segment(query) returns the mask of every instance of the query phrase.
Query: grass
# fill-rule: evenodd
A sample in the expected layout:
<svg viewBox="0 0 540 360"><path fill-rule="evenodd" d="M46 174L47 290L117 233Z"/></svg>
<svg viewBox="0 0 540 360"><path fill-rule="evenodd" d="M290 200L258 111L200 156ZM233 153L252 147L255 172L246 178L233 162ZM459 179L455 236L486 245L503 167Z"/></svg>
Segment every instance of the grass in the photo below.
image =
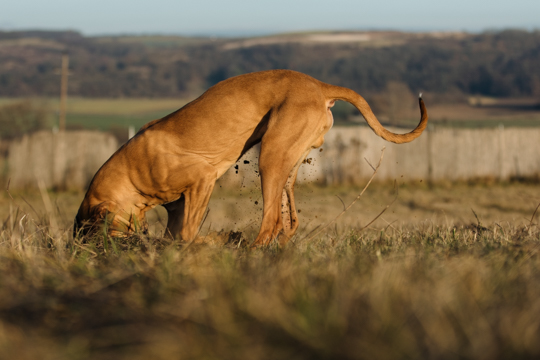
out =
<svg viewBox="0 0 540 360"><path fill-rule="evenodd" d="M156 112L174 111L181 107L188 102L184 99L170 99L166 98L162 99L138 98L89 98L69 97L67 104L67 114L106 115L137 115ZM31 100L47 104L51 109L58 110L60 101L56 98L36 98ZM0 98L0 106L20 101L23 98Z"/></svg>
<svg viewBox="0 0 540 360"><path fill-rule="evenodd" d="M106 246L102 237L74 242L64 235L52 234L46 226L38 225L23 237L7 228L2 232L0 299L0 358L136 359L199 358L271 359L276 358L313 359L357 358L362 359L428 358L530 358L540 355L537 339L540 335L539 234L536 228L494 227L489 229L440 227L359 232L353 230L338 236L329 232L310 242L298 238L286 249L271 248L250 251L234 243L223 243L207 239L206 243L190 246L139 237L128 240L109 239Z"/></svg>
<svg viewBox="0 0 540 360"><path fill-rule="evenodd" d="M178 109L188 102L184 99L171 99L127 98L113 99L105 98L101 99L97 98L70 98L68 102L67 113L94 115L101 115L105 114L112 115L136 115L159 112L165 112L169 113ZM57 104L57 100L49 100L52 106Z"/></svg>
<svg viewBox="0 0 540 360"><path fill-rule="evenodd" d="M75 129L83 129L112 130L116 128L125 128L132 126L136 129L140 128L145 124L155 119L159 119L173 111L163 111L137 115L111 114L100 114L96 115L84 114L73 114L68 117L66 123L68 128Z"/></svg>
<svg viewBox="0 0 540 360"><path fill-rule="evenodd" d="M171 113L184 105L188 101L175 99L100 99L74 98L69 100L67 112L68 113L66 122L68 127L73 128L80 128L104 130L113 130L116 128L125 128L132 126L136 129L138 129L148 122L162 117ZM56 101L50 100L51 107L57 106Z"/></svg>
<svg viewBox="0 0 540 360"><path fill-rule="evenodd" d="M253 232L245 231L241 242L227 232L203 231L201 241L188 246L153 235L118 239L102 236L81 240L70 239L68 222L81 195L77 193L43 194L49 213L40 206L38 195L29 193L3 197L4 219L0 234L0 358L35 359L167 359L171 358L230 359L339 359L431 358L435 359L536 358L540 355L540 269L540 233L534 217L533 184L489 185L440 185L434 188L410 183L402 186L393 214L361 233L352 222L329 228L310 242L306 240L310 228L303 228L288 247L250 250L244 246L253 238ZM468 196L475 202L479 220L460 202L454 206L462 209L464 222L448 209L445 223L428 217L418 222L393 220L389 217L407 210L419 216L435 211L421 209L446 193L446 205ZM315 202L301 205L304 223L312 206L318 214L312 225L317 226L335 215L333 201L319 203L334 192L347 202L357 191L345 188L325 189L306 187L299 189L299 200L309 194ZM355 210L356 219L370 220L376 209L393 196L385 184L374 184ZM234 200L229 190L216 191L213 210L222 202ZM242 194L237 208L253 201L253 194ZM412 208L406 205L412 196L420 206ZM22 197L35 209L28 211ZM228 230L235 228L227 219ZM510 203L514 210L504 211Z"/></svg>

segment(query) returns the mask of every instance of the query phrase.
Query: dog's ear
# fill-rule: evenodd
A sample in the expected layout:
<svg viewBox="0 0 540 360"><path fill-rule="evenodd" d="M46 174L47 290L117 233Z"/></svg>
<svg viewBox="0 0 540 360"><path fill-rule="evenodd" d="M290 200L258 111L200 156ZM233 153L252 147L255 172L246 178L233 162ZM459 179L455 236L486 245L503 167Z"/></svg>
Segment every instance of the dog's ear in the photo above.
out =
<svg viewBox="0 0 540 360"><path fill-rule="evenodd" d="M103 219L104 219L106 215L107 209L106 207L100 204L101 205L95 206L90 210L90 212L89 217L94 220Z"/></svg>
<svg viewBox="0 0 540 360"><path fill-rule="evenodd" d="M99 205L92 208L90 212L89 217L90 221L89 222L90 226L95 226L95 224L101 224L105 223L107 226L111 224L114 219L114 214L108 205L104 203Z"/></svg>

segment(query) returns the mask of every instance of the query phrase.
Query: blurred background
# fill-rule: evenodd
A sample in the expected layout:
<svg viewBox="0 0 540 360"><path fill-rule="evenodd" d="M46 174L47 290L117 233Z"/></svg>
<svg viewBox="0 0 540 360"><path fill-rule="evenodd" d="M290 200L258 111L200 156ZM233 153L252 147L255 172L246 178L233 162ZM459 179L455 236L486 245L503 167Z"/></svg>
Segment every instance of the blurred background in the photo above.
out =
<svg viewBox="0 0 540 360"><path fill-rule="evenodd" d="M326 82L351 88L366 98L383 125L403 133L413 128L418 120L417 93L423 93L430 117L429 130L412 144L393 146L372 135L354 106L340 102L332 109L336 122L326 139L323 152L314 152L302 170L297 182L352 189L363 184L373 173L365 158L376 164L382 147L386 146L385 158L375 181L425 186L426 194L432 194L434 187L461 184L536 184L540 171L540 40L540 3L531 1L456 1L444 3L421 0L401 1L283 1L261 2L208 0L196 2L158 0L153 2L95 1L88 3L29 0L3 3L0 18L0 177L3 188L31 192L41 180L46 189L75 194L73 204L78 203L93 175L105 160L144 124L176 110L218 82L236 75L268 69L290 69L300 71ZM256 149L239 162L239 170L227 173L219 184L221 189L240 190L258 187ZM431 199L424 206L404 205L404 213L424 209L428 214L441 210ZM520 196L526 199L523 212L530 210L537 198L532 187ZM457 201L455 196L445 202Z"/></svg>

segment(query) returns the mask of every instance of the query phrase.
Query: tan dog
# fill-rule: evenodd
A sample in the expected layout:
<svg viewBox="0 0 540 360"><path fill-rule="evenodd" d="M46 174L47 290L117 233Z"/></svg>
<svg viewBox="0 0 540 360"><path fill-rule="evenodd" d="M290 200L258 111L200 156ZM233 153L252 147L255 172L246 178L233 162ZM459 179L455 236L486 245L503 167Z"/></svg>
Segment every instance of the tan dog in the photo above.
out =
<svg viewBox="0 0 540 360"><path fill-rule="evenodd" d="M168 213L167 231L174 237L187 241L193 240L196 236L216 181L250 148L260 142L261 146L259 162L264 206L262 224L254 245L265 245L282 234L280 242L285 243L295 232L299 224L295 206L293 189L298 169L309 152L323 144L325 134L333 124L331 109L337 99L350 102L360 111L373 131L385 140L397 143L407 143L418 137L426 127L428 116L423 102L420 98L421 122L412 132L400 135L389 132L378 121L365 100L353 90L324 83L304 74L287 70L272 70L241 75L218 83L198 98L172 114L147 124L103 165L92 181L76 217L74 232L88 229L107 220L110 233L116 234L145 228L145 212L159 205L164 205Z"/></svg>

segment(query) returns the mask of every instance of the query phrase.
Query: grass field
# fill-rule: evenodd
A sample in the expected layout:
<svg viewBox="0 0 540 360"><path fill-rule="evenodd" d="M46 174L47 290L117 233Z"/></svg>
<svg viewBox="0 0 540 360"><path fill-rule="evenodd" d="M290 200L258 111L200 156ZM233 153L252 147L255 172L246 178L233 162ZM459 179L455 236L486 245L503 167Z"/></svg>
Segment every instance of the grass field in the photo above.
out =
<svg viewBox="0 0 540 360"><path fill-rule="evenodd" d="M112 99L78 98L68 98L67 107L67 112L66 127L74 129L84 128L91 129L108 130L121 127L122 128L133 126L137 129L148 122L166 115L180 108L189 101L185 99L169 99L127 98ZM45 106L50 111L50 123L56 124L58 120L59 99L47 98L30 99L35 103ZM0 98L0 106L20 101L22 99L16 98Z"/></svg>
<svg viewBox="0 0 540 360"><path fill-rule="evenodd" d="M70 115L66 126L70 129L88 129L108 131L113 131L120 128L125 129L132 126L137 130L145 124L152 120L160 118L168 114L173 111L164 110L166 111L159 111L137 115L111 114L100 114L96 115L84 114L74 114Z"/></svg>
<svg viewBox="0 0 540 360"><path fill-rule="evenodd" d="M67 127L74 129L80 128L106 130L116 130L132 126L137 130L145 124L152 120L160 118L182 107L188 101L180 99L98 99L74 98L69 101L67 121ZM50 103L53 108L56 104L52 100Z"/></svg>
<svg viewBox="0 0 540 360"><path fill-rule="evenodd" d="M250 250L245 246L253 237L253 231L245 230L242 239L229 235L228 230L243 230L233 224L252 215L255 192L216 191L199 242L188 246L153 235L119 239L98 236L84 241L70 239L68 227L82 193L43 194L23 193L2 194L1 203L3 224L0 235L0 358L13 359L328 359L385 359L408 358L455 359L537 358L540 354L540 232L533 214L538 201L535 184L451 184L429 187L417 184L401 185L397 201L368 230L358 230L394 199L393 187L376 183L343 218L310 240L309 231L335 217L343 207L336 194L346 203L358 195L358 189L301 187L298 192L301 221L307 224L287 247ZM220 219L220 205L229 215L224 221L225 234L205 229L213 213Z"/></svg>
<svg viewBox="0 0 540 360"><path fill-rule="evenodd" d="M332 222L360 193L361 188L297 186L296 195L301 227L288 246L249 250L248 245L255 237L262 214L261 189L222 189L218 182L197 242L189 244L168 241L162 237L166 215L162 207L149 212L150 235L116 239L101 235L92 238L72 240L70 226L84 194L80 192L49 193L1 191L0 199L0 359L385 359L408 358L449 359L527 359L540 357L540 234L536 209L540 201L537 183L436 183L372 184L362 198L345 214ZM105 100L71 99L67 125L104 129L131 125L138 127L183 105L175 100ZM361 230L388 206L386 212L364 230ZM456 117L455 122L472 123L466 119ZM504 118L478 120L500 122ZM10 101L0 98L0 105Z"/></svg>

